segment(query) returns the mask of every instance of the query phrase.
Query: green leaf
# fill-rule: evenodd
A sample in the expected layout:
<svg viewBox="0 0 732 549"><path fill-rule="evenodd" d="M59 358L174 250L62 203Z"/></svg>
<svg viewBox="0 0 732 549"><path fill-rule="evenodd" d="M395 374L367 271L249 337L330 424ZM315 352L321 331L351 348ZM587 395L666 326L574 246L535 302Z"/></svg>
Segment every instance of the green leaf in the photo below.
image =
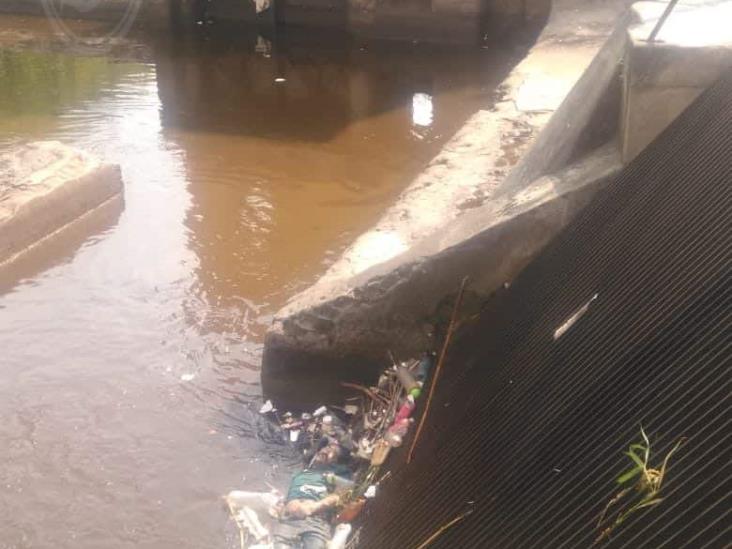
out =
<svg viewBox="0 0 732 549"><path fill-rule="evenodd" d="M628 471L619 476L615 481L619 484L623 484L627 482L636 476L641 472L641 468L635 468Z"/></svg>
<svg viewBox="0 0 732 549"><path fill-rule="evenodd" d="M639 458L634 452L630 451L625 453L627 454L626 455L632 459L640 469L646 468L645 467L645 465L644 461Z"/></svg>

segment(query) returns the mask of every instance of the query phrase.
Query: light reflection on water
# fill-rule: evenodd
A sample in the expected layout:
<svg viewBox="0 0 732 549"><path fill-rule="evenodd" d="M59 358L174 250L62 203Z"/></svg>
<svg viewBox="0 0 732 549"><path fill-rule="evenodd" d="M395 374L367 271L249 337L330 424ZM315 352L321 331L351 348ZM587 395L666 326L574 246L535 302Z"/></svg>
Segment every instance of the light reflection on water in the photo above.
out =
<svg viewBox="0 0 732 549"><path fill-rule="evenodd" d="M342 247L372 222L470 112L486 101L486 94L509 66L506 56L465 55L448 64L438 56L410 51L363 53L342 48L266 50L256 39L206 42L185 38L180 41L155 40L144 43L142 61L133 54L103 58L80 58L32 47L0 52L0 142L6 145L33 139L60 139L122 166L126 202L119 216L72 248L49 248L43 268L27 270L0 295L0 414L0 455L4 465L0 470L0 547L177 547L224 547L227 518L218 496L233 488L267 489L265 482L283 486L291 454L272 442L258 417L261 339L274 311L297 290L311 282ZM429 98L429 125L426 99L412 112L415 93ZM0 25L18 26L18 19L0 18ZM33 31L38 23L26 19L21 23ZM411 123L422 126L416 138Z"/></svg>

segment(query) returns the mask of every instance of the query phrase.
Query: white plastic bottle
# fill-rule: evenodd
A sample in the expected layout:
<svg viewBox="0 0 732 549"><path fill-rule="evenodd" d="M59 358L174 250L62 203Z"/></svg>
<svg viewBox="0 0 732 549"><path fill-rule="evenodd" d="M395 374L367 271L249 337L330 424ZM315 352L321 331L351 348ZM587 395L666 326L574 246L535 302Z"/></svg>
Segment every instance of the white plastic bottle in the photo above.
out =
<svg viewBox="0 0 732 549"><path fill-rule="evenodd" d="M336 526L334 536L327 545L327 549L344 549L347 541L353 527L348 523L341 523Z"/></svg>

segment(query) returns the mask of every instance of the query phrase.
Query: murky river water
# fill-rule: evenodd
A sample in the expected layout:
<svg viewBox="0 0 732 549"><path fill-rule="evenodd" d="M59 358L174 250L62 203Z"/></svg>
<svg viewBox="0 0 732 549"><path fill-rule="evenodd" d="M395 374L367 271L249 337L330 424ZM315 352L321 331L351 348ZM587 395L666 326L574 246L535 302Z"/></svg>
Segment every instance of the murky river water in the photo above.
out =
<svg viewBox="0 0 732 549"><path fill-rule="evenodd" d="M0 22L0 146L36 139L56 139L78 146L122 167L125 184L125 207L77 244L53 246L40 261L11 274L0 294L0 548L192 548L237 546L220 496L233 488L267 489L267 482L283 487L289 470L289 452L268 440L256 412L260 403L259 364L263 333L273 313L292 293L312 282L341 249L376 218L472 111L489 104L494 88L516 55L484 51L449 53L389 47L359 49L331 43L273 45L256 37L219 35L211 28L184 37L147 39L106 56L75 55L50 40L44 20L1 17Z"/></svg>

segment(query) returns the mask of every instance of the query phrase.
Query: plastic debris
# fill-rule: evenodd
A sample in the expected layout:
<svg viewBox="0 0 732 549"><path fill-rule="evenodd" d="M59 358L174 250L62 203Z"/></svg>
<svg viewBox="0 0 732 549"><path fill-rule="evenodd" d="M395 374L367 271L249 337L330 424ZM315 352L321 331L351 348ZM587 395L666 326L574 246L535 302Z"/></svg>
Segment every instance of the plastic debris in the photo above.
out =
<svg viewBox="0 0 732 549"><path fill-rule="evenodd" d="M403 365L399 365L396 369L397 377L407 393L416 388L419 388L419 385L417 381L410 371Z"/></svg>
<svg viewBox="0 0 732 549"><path fill-rule="evenodd" d="M375 444L373 452L372 457L370 462L372 466L382 466L389 454L391 447L385 439L381 439Z"/></svg>
<svg viewBox="0 0 732 549"><path fill-rule="evenodd" d="M336 522L350 522L357 518L363 509L366 501L363 497L347 503L344 507L336 517Z"/></svg>
<svg viewBox="0 0 732 549"><path fill-rule="evenodd" d="M414 396L408 395L406 400L397 413L395 420L397 422L409 418L415 407L415 401Z"/></svg>
<svg viewBox="0 0 732 549"><path fill-rule="evenodd" d="M326 549L341 549L345 548L349 536L352 530L352 526L347 523L341 523L336 526L335 532L333 538L329 542Z"/></svg>
<svg viewBox="0 0 732 549"><path fill-rule="evenodd" d="M420 361L417 367L415 377L418 382L424 382L428 377L434 363L434 353L425 353L425 354Z"/></svg>
<svg viewBox="0 0 732 549"><path fill-rule="evenodd" d="M232 491L225 498L232 518L235 522L239 530L241 548L268 547L270 543L270 530L261 522L258 512L266 516L270 514L270 509L278 505L282 498L277 492L260 492Z"/></svg>
<svg viewBox="0 0 732 549"><path fill-rule="evenodd" d="M260 414L265 414L271 412L275 410L274 406L271 400L267 400L261 407L259 411Z"/></svg>
<svg viewBox="0 0 732 549"><path fill-rule="evenodd" d="M270 9L269 8L271 4L271 0L253 0L255 5L255 12L258 14L268 9Z"/></svg>
<svg viewBox="0 0 732 549"><path fill-rule="evenodd" d="M195 378L195 374L189 373L181 375L180 379L185 382L187 382L192 380Z"/></svg>
<svg viewBox="0 0 732 549"><path fill-rule="evenodd" d="M344 548L351 532L350 523L357 518L367 503L375 501L378 483L390 475L388 471L379 480L379 471L385 464L393 448L400 447L408 436L421 392L432 370L435 354L425 353L422 357L399 363L391 356L393 366L381 372L375 387L343 382L343 386L357 392L343 403L320 406L311 413L278 413L274 405L269 399L260 407L260 413L277 422L284 443L296 449L303 459L303 469L292 477L287 500L275 495L264 496L255 492L232 492L227 498L232 508L232 516L242 532L242 538L262 549L271 547L272 537L258 518L264 512L293 529L293 519L312 516L322 519L326 529L332 524L337 525L328 547L332 549ZM305 490L316 491L316 499L298 496Z"/></svg>

